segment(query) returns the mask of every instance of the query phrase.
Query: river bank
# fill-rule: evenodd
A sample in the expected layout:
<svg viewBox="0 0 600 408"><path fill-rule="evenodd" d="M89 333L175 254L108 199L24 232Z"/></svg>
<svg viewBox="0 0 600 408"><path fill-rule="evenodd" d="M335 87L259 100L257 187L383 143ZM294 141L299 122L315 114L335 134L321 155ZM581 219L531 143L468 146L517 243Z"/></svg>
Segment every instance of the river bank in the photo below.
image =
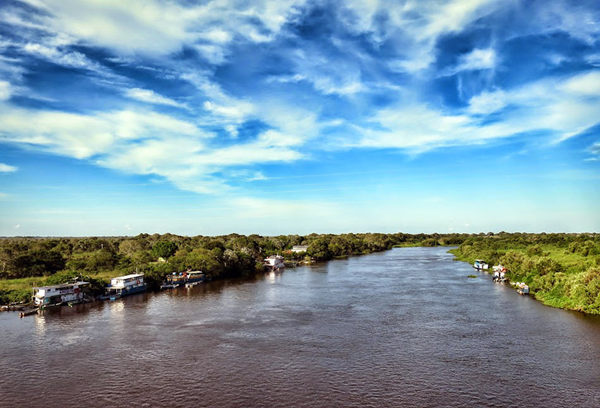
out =
<svg viewBox="0 0 600 408"><path fill-rule="evenodd" d="M600 242L597 234L504 234L500 235L469 238L457 248L450 251L457 259L471 264L477 259L483 259L491 265L502 264L507 270L507 278L513 282L524 282L530 287L530 295L548 306L592 314L600 314Z"/></svg>
<svg viewBox="0 0 600 408"><path fill-rule="evenodd" d="M211 237L201 236L189 237L170 234L141 234L135 237L38 238L34 237L0 238L0 305L30 300L32 287L64 283L77 277L82 277L91 282L92 291L100 293L111 278L136 273L144 273L146 282L150 290L157 290L166 275L190 269L203 271L208 278L215 280L249 276L263 271L263 260L271 255L283 255L288 262L324 261L388 250L396 246L428 246L458 244L468 238L469 234L413 234L350 233L341 235L325 234L293 235L266 237L255 235L244 236L237 234Z"/></svg>

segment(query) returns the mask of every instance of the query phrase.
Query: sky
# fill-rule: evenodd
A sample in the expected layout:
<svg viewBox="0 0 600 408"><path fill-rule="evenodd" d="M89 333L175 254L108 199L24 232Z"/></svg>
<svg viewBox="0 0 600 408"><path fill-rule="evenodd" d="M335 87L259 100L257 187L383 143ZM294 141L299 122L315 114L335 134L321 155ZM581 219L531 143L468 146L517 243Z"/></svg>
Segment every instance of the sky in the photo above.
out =
<svg viewBox="0 0 600 408"><path fill-rule="evenodd" d="M0 5L0 236L85 236L169 233L186 235L257 234L263 235L362 232L600 232L600 3L596 0L429 0L411 1L199 0L1 0Z"/></svg>

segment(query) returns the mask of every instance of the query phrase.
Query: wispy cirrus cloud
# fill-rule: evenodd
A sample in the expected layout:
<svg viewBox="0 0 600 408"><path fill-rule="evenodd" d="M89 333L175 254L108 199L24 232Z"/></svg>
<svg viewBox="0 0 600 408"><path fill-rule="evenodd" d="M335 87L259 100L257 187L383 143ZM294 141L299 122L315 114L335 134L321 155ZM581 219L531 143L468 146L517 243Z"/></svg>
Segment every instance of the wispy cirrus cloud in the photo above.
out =
<svg viewBox="0 0 600 408"><path fill-rule="evenodd" d="M11 173L17 171L17 167L9 165L2 163L0 163L0 173Z"/></svg>
<svg viewBox="0 0 600 408"><path fill-rule="evenodd" d="M186 108L186 106L172 99L165 97L150 90L138 88L130 88L125 91L126 96L146 103L155 104Z"/></svg>
<svg viewBox="0 0 600 408"><path fill-rule="evenodd" d="M441 72L440 76L450 76L462 71L487 70L495 69L498 62L497 59L496 53L493 49L489 48L487 49L474 49L468 53L459 57L459 61L455 66L447 68Z"/></svg>

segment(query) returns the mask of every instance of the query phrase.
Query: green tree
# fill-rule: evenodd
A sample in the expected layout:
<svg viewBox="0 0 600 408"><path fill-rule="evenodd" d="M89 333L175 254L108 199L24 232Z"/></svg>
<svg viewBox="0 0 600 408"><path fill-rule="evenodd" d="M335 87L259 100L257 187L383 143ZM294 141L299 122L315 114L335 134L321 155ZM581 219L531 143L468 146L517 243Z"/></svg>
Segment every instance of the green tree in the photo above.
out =
<svg viewBox="0 0 600 408"><path fill-rule="evenodd" d="M166 241L160 241L153 245L152 250L152 255L156 258L162 257L162 258L166 259L174 255L177 250L177 246L174 242Z"/></svg>
<svg viewBox="0 0 600 408"><path fill-rule="evenodd" d="M329 240L324 237L319 237L319 238L312 240L308 246L307 250L307 254L316 259L317 260L327 260L332 258L332 255L329 249Z"/></svg>

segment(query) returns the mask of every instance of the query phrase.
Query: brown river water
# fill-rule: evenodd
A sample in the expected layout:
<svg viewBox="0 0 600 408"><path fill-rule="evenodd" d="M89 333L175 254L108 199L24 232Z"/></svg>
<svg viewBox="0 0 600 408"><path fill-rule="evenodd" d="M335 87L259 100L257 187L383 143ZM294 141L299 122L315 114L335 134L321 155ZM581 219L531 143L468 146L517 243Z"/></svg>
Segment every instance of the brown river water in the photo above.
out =
<svg viewBox="0 0 600 408"><path fill-rule="evenodd" d="M148 406L209 407L385 407L600 407L600 317L555 309L518 294L506 284L493 284L489 275L476 272L468 264L454 261L446 248L404 248L263 275L250 280L209 282L187 289L131 296L117 301L65 307L20 319L15 311L0 313L0 407Z"/></svg>

